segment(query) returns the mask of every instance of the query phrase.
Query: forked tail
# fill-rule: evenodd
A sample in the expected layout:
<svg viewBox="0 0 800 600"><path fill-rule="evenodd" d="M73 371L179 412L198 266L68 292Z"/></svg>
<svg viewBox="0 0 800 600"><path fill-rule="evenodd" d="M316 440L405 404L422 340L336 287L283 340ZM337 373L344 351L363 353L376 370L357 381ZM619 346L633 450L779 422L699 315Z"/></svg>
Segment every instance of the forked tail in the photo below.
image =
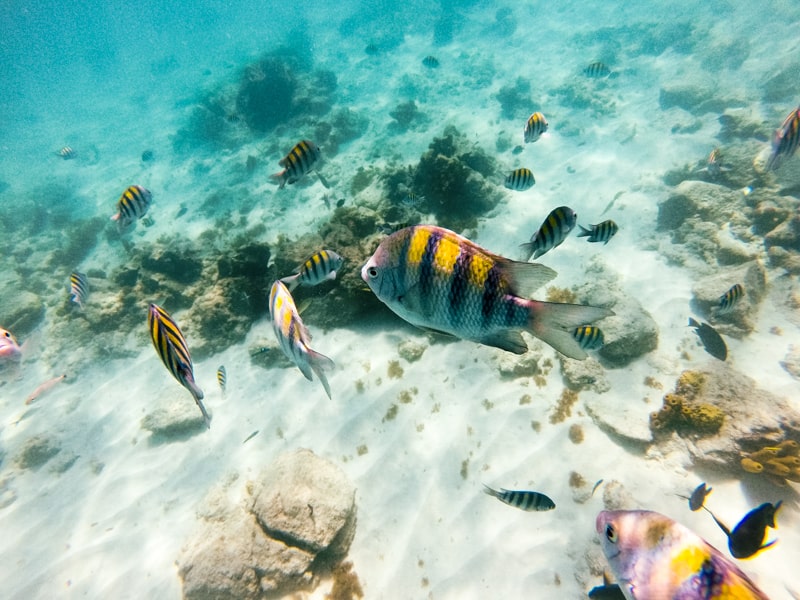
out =
<svg viewBox="0 0 800 600"><path fill-rule="evenodd" d="M528 330L535 336L566 356L570 358L581 360L585 359L587 355L573 335L574 330L579 326L590 324L598 320L616 314L607 308L572 304L530 301L531 306Z"/></svg>

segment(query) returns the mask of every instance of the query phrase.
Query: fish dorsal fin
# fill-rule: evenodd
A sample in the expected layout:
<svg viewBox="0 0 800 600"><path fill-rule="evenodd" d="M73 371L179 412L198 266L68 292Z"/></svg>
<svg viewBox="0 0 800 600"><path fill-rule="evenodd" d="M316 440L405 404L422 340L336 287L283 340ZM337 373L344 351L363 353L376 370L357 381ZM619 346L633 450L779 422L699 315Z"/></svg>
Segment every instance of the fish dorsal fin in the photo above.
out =
<svg viewBox="0 0 800 600"><path fill-rule="evenodd" d="M541 287L551 281L557 276L557 272L550 268L542 264L516 261L500 257L498 257L497 264L509 285L511 293L524 298L529 298Z"/></svg>

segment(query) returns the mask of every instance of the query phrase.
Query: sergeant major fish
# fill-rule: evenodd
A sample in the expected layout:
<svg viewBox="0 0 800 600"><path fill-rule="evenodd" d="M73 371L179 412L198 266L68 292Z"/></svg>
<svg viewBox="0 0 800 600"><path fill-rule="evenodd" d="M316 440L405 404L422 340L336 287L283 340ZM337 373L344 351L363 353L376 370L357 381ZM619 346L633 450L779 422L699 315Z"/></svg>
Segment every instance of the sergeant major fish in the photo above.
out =
<svg viewBox="0 0 800 600"><path fill-rule="evenodd" d="M768 600L767 596L732 562L719 551L686 527L656 512L637 510L625 511L601 511L596 518L596 529L603 552L625 598L631 600Z"/></svg>
<svg viewBox="0 0 800 600"><path fill-rule="evenodd" d="M297 285L301 284L309 286L313 286L328 280L335 280L337 272L342 266L344 262L343 258L335 252L331 250L321 250L313 255L293 271L295 274L280 279L290 291L294 290Z"/></svg>
<svg viewBox="0 0 800 600"><path fill-rule="evenodd" d="M484 485L484 492L489 495L494 497L509 505L525 511L547 511L555 508L555 503L547 496L539 492L531 491L515 491L502 488L498 491L488 486Z"/></svg>
<svg viewBox="0 0 800 600"><path fill-rule="evenodd" d="M604 63L600 61L595 61L590 64L584 69L584 73L587 77L596 79L605 78L611 75L611 71L609 67Z"/></svg>
<svg viewBox="0 0 800 600"><path fill-rule="evenodd" d="M88 282L86 277L83 273L77 272L72 272L70 276L70 300L78 305L82 310L84 307L84 302L87 300L89 291Z"/></svg>
<svg viewBox="0 0 800 600"><path fill-rule="evenodd" d="M571 334L575 327L612 315L611 311L598 307L542 302L527 299L535 290L555 277L555 271L543 265L513 261L492 253L452 231L431 225L418 225L402 229L384 238L372 256L362 268L361 276L375 295L400 317L416 326L520 354L527 352L527 346L519 331L526 330L568 357L582 359L587 355Z"/></svg>
<svg viewBox="0 0 800 600"><path fill-rule="evenodd" d="M607 220L597 224L590 225L590 230L579 225L581 231L577 235L577 237L588 237L588 242L604 242L604 246L617 233L619 228L613 220Z"/></svg>
<svg viewBox="0 0 800 600"><path fill-rule="evenodd" d="M282 171L272 175L271 178L279 182L279 188L283 189L286 184L293 184L313 170L317 169L321 160L321 152L318 146L314 142L307 140L300 140L290 151L286 156L279 161L280 166L285 167ZM317 175L322 183L326 188L330 187L317 170Z"/></svg>
<svg viewBox="0 0 800 600"><path fill-rule="evenodd" d="M150 304L148 312L148 327L151 340L156 351L164 365L178 382L191 393L203 416L206 426L210 428L210 418L202 402L204 395L202 391L195 382L191 357L185 339L178 326L168 313L162 308L154 304Z"/></svg>
<svg viewBox="0 0 800 600"><path fill-rule="evenodd" d="M70 160L76 158L77 154L73 148L69 146L63 146L59 151L55 152L55 155L58 156L64 160Z"/></svg>
<svg viewBox="0 0 800 600"><path fill-rule="evenodd" d="M131 185L122 194L117 203L118 212L110 218L112 220L117 221L120 228L126 228L145 215L152 201L152 195L150 191L139 185Z"/></svg>
<svg viewBox="0 0 800 600"><path fill-rule="evenodd" d="M548 129L548 123L543 113L537 111L530 115L526 123L524 130L524 143L532 143L537 141Z"/></svg>
<svg viewBox="0 0 800 600"><path fill-rule="evenodd" d="M227 374L224 365L220 365L217 370L216 374L218 383L222 393L224 395L226 390Z"/></svg>
<svg viewBox="0 0 800 600"><path fill-rule="evenodd" d="M584 350L594 350L602 348L604 344L604 336L602 331L599 327L587 325L578 327L573 332L573 336L579 344Z"/></svg>
<svg viewBox="0 0 800 600"><path fill-rule="evenodd" d="M798 107L787 116L780 128L776 130L773 137L771 153L767 161L767 170L773 170L779 167L784 158L791 157L797 149L800 144L800 107Z"/></svg>
<svg viewBox="0 0 800 600"><path fill-rule="evenodd" d="M536 259L562 243L575 226L577 219L577 215L570 207L562 206L553 210L534 234L529 242L521 244L523 260L530 260L531 256Z"/></svg>
<svg viewBox="0 0 800 600"><path fill-rule="evenodd" d="M730 311L741 299L745 294L744 288L740 283L735 284L724 294L720 296L718 304L720 313L725 313Z"/></svg>
<svg viewBox="0 0 800 600"><path fill-rule="evenodd" d="M531 188L535 183L534 176L530 169L522 167L513 171L505 178L504 185L506 188L514 191L525 191Z"/></svg>
<svg viewBox="0 0 800 600"><path fill-rule="evenodd" d="M306 327L299 316L297 308L291 295L282 281L275 281L271 289L269 301L270 316L275 334L282 351L300 370L309 381L313 380L312 373L316 374L323 386L327 395L331 398L330 388L324 371L335 368L334 362L329 358L312 349L309 345L311 337Z"/></svg>

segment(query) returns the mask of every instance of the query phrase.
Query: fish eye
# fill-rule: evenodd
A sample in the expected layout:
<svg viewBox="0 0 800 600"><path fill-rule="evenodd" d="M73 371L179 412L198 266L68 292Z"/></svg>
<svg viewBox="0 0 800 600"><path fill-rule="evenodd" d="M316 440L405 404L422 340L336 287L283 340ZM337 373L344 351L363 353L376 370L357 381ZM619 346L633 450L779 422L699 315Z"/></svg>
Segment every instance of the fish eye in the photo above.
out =
<svg viewBox="0 0 800 600"><path fill-rule="evenodd" d="M605 532L606 538L612 543L616 544L618 538L617 533L613 525L609 524L606 527Z"/></svg>
<svg viewBox="0 0 800 600"><path fill-rule="evenodd" d="M373 279L377 277L378 276L378 272L377 268L373 267L370 267L367 271L369 277Z"/></svg>

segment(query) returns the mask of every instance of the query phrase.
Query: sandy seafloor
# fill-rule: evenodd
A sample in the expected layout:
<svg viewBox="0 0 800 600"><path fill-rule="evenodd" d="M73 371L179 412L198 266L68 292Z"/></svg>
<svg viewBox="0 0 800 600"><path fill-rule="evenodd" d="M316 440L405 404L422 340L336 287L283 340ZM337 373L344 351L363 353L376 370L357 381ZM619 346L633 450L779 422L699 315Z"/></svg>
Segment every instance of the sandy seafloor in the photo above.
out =
<svg viewBox="0 0 800 600"><path fill-rule="evenodd" d="M325 164L327 179L344 191L358 166L381 165L391 154L413 163L448 123L491 152L500 129L521 141L523 123L502 118L494 93L518 77L528 78L551 124L551 133L516 157L508 150L496 157L503 167L531 166L538 182L528 193L506 192L507 201L480 223L476 242L510 257L553 207L566 203L578 211L580 224L594 223L617 192L625 192L606 215L620 225L620 234L605 247L572 237L541 260L560 274L554 283L564 288L585 281L585 266L597 253L619 275L621 286L655 317L659 327L659 348L627 368L607 371L613 397L646 417L662 394L642 383L649 374L669 390L682 370L711 362L686 326L694 275L666 262L656 249L669 235L655 231L656 203L665 193L661 178L667 169L702 159L714 146L719 123L708 113L693 133L671 134L672 125L696 120L681 109L660 110L657 90L667 82L714 82L721 94L754 99L743 110L779 123L792 105L766 105L758 92L765 73L786 65L799 50L800 9L792 3L683 3L662 13L600 3L595 8L509 4L519 23L513 36L497 40L483 31L499 6L465 8L463 28L450 44L434 48L424 3L416 7L419 22L391 24L406 29L403 44L375 57L364 55L365 39L339 35L340 13L311 5L303 22L278 7L258 5L190 11L185 29L173 25L178 16L152 9L135 16L99 12L96 19L72 19L64 2L34 9L17 4L1 9L15 18L15 34L4 36L9 84L3 99L0 178L11 186L0 193L0 211L15 211L15 197L48 180L73 189L82 203L66 208L65 219L111 214L120 191L135 181L154 191L153 227L136 229L134 243L177 227L196 237L212 222L191 207L228 175L225 168L260 148L253 139L240 150L176 154L169 139L185 118L182 102L269 49L299 23L307 28L316 63L338 74L337 103L368 115L369 129ZM247 349L273 336L266 317L240 343L194 366L214 421L210 431L180 442L152 445L139 422L155 405L190 396L166 372L148 343L135 358L88 367L39 402L17 425L27 393L60 369L38 360L35 348L23 361L23 377L0 386L0 474L16 499L0 510L0 588L6 598L180 598L175 560L197 525L195 510L211 489L237 475L228 492L236 499L245 480L283 451L305 446L340 465L357 486L358 530L349 554L368 598L582 598L590 586L584 554L594 543L594 518L602 506L601 492L584 504L573 502L568 473L622 483L640 507L667 513L724 550L727 540L707 514L690 512L676 493L688 494L702 479L679 457L646 458L609 438L586 415L581 403L593 393L583 391L570 419L554 425L547 419L564 385L556 366L541 389L526 379L500 379L495 360L503 352L468 342L432 343L418 363L401 362L403 378L389 378L387 368L403 339L431 342L406 326L314 331L314 347L336 360L331 399L293 368L265 370L251 365ZM709 52L732 39L750 44L745 62L709 70L700 66L701 57L667 51L655 56L621 55L612 81L618 108L613 116L600 119L566 108L544 92L574 77L600 50L563 42L598 27L669 19L695 24ZM800 513L793 489L747 490L734 478L708 478L714 489L708 505L730 524L759 502L784 498L775 547L740 565L773 599L788 598L787 586L800 591ZM729 340L729 364L800 407L799 383L778 365L799 332L766 296L751 336ZM261 199L247 222L268 221L267 241L312 229L327 218L320 183L277 190L261 170L251 189ZM15 473L12 457L25 440L45 432L80 459L60 476L46 468ZM483 495L483 485L544 491L558 504L552 513L523 513ZM430 119L429 126L393 136L388 113L399 101L404 79L415 82L419 107ZM82 265L109 269L125 260L124 253L104 240ZM98 161L61 161L51 154L65 144L97 150ZM81 49L99 30L116 52L100 66L90 66L99 54ZM162 77L150 73L149 64L173 54L181 67ZM419 390L391 421L383 420L401 390ZM223 399L214 379L219 363L228 369L228 392ZM580 123L580 137L558 135L559 119ZM188 205L188 217L173 221L162 206ZM576 445L567 438L570 424L582 424L586 440ZM427 71L419 62L428 53L439 57L441 68ZM473 83L476 70L492 72L491 86ZM143 166L139 157L143 148L152 148L158 160ZM81 21L82 27L47 36L59 24ZM38 57L32 48L36 40L49 39ZM785 332L779 339L767 332L775 325ZM48 344L46 320L38 344Z"/></svg>

